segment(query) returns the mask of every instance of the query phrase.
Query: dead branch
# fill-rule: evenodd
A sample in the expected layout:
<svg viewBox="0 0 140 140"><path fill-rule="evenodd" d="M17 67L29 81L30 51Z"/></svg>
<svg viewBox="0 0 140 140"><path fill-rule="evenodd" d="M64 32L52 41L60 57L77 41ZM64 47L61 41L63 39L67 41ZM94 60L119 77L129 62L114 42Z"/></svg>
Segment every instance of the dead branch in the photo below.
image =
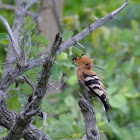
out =
<svg viewBox="0 0 140 140"><path fill-rule="evenodd" d="M80 107L83 114L84 120L85 121L86 135L84 138L85 140L87 136L87 139L90 140L100 140L100 135L96 122L96 113L95 115L92 99L91 100L90 96L86 90L85 89L82 83L79 80L79 82L83 95L79 93L79 102L78 100L79 107Z"/></svg>
<svg viewBox="0 0 140 140"><path fill-rule="evenodd" d="M42 70L40 75L39 75L37 83L36 88L29 100L24 109L19 115L17 115L14 125L10 130L10 131L6 137L4 137L4 140L9 140L9 137L12 140L18 140L22 137L22 133L26 126L29 125L30 122L32 117L38 114L40 110L40 107L41 101L44 96L46 92L48 82L50 74L51 74L52 67L56 57L56 53L59 48L60 44L61 44L62 38L61 39L60 34L57 34L53 45L50 50L49 57L44 61Z"/></svg>
<svg viewBox="0 0 140 140"><path fill-rule="evenodd" d="M19 46L16 40L15 39L11 29L6 19L1 16L0 15L1 20L3 23L5 27L6 28L9 35L10 39L12 43L12 45L16 53L17 57L20 57L21 51Z"/></svg>

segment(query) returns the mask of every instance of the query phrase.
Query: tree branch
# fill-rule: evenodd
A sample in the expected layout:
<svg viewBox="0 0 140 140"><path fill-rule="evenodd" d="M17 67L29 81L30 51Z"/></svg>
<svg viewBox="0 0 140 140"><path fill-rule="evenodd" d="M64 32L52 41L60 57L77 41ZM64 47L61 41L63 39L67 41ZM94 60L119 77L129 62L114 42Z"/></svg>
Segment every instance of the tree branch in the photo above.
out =
<svg viewBox="0 0 140 140"><path fill-rule="evenodd" d="M38 114L40 110L40 106L42 99L44 96L46 92L47 87L49 78L52 70L52 67L56 57L56 53L59 48L60 44L61 44L62 38L61 39L60 34L57 34L53 45L51 49L50 48L49 58L48 58L44 61L42 71L38 79L35 91L33 93L32 97L29 98L28 102L25 107L23 111L18 115L17 115L14 126L11 128L9 134L3 139L6 140L18 140L22 137L22 133L26 126L30 123L32 116L34 116Z"/></svg>
<svg viewBox="0 0 140 140"><path fill-rule="evenodd" d="M121 7L114 11L102 18L103 19L98 20L92 24L88 27L86 28L78 34L73 37L67 41L62 44L61 43L60 50L56 53L59 54L68 48L76 43L76 41L78 42L84 38L92 32L103 25L104 24L111 20L113 18L117 15L128 5L128 1L126 1L125 4L124 3Z"/></svg>
<svg viewBox="0 0 140 140"><path fill-rule="evenodd" d="M5 127L10 130L14 124L14 121L17 116L17 114L9 110L5 104L6 97L4 92L0 91L0 125L4 127ZM29 124L25 129L22 134L22 137L26 140L39 140L40 134L42 134L42 132L35 126L31 124ZM41 139L46 140L51 140L48 135L47 136L44 132L43 134L43 138Z"/></svg>
<svg viewBox="0 0 140 140"><path fill-rule="evenodd" d="M41 0L31 0L26 4L25 9L26 12L36 3L40 1Z"/></svg>
<svg viewBox="0 0 140 140"><path fill-rule="evenodd" d="M92 99L91 99L89 94L88 93L85 89L82 83L79 80L79 84L81 88L83 95L79 93L79 102L78 100L79 107L80 107L83 114L84 120L85 121L86 135L83 139L86 139L86 136L88 140L100 140L100 135L96 122L96 115L94 111Z"/></svg>
<svg viewBox="0 0 140 140"><path fill-rule="evenodd" d="M3 10L7 10L14 11L16 7L16 6L4 4L0 4L0 9ZM28 14L26 15L29 15L32 19L36 19L37 18L39 14L37 13L32 12L30 11L25 12Z"/></svg>
<svg viewBox="0 0 140 140"><path fill-rule="evenodd" d="M24 0L16 0L16 2L15 15L13 24L12 29L13 35L16 42L18 42L18 40L21 28L25 17L26 13L30 7L38 1L39 0L32 0L27 3L25 7L24 4ZM3 71L2 76L3 77L9 72L13 69L13 64L16 60L15 52L14 51L12 47L12 43L9 43L8 48L7 54L6 57L6 62L8 62L5 66Z"/></svg>

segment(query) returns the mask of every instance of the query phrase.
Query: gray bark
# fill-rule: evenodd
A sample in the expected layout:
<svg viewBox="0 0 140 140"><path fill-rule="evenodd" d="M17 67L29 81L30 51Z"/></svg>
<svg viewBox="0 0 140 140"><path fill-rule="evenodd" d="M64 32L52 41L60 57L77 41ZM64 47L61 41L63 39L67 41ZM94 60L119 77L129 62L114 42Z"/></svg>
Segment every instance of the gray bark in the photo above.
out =
<svg viewBox="0 0 140 140"><path fill-rule="evenodd" d="M81 110L82 111L85 123L86 133L86 135L85 140L87 137L87 140L100 140L100 135L97 125L96 120L96 116L93 105L92 98L91 100L90 96L86 90L81 82L79 80L79 84L81 88L82 92L82 94L79 93L79 101L78 103Z"/></svg>

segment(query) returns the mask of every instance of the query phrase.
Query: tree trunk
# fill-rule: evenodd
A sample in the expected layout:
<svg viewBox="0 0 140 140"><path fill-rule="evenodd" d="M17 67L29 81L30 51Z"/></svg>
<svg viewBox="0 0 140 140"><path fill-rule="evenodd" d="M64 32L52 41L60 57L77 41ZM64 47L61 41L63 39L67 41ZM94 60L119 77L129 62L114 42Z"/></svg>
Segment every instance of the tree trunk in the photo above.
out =
<svg viewBox="0 0 140 140"><path fill-rule="evenodd" d="M51 45L53 41L55 36L58 32L62 33L61 23L62 9L63 0L41 0L41 11L38 22L39 24L39 29L41 32L42 33L47 37L49 41L49 45Z"/></svg>

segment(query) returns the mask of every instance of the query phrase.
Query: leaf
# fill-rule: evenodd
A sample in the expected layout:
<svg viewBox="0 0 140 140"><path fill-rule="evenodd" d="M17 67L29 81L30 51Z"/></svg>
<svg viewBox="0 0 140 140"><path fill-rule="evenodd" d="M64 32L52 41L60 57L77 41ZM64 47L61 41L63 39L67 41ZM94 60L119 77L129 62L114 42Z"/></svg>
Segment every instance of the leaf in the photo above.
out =
<svg viewBox="0 0 140 140"><path fill-rule="evenodd" d="M80 133L79 129L78 129L77 125L73 124L72 126L76 133Z"/></svg>
<svg viewBox="0 0 140 140"><path fill-rule="evenodd" d="M20 112L22 108L22 105L18 98L18 96L14 96L16 97L13 97L7 100L7 103L10 109L17 112Z"/></svg>
<svg viewBox="0 0 140 140"><path fill-rule="evenodd" d="M73 65L71 61L67 60L66 60L62 62L63 65L69 68L74 67L75 67L74 63Z"/></svg>
<svg viewBox="0 0 140 140"><path fill-rule="evenodd" d="M61 54L56 57L60 60L64 60L68 59L68 54L64 52L61 53Z"/></svg>
<svg viewBox="0 0 140 140"><path fill-rule="evenodd" d="M74 98L70 95L71 96L69 96L64 99L64 101L66 105L66 106L71 107L73 106L75 102Z"/></svg>
<svg viewBox="0 0 140 140"><path fill-rule="evenodd" d="M71 86L76 84L78 82L77 77L76 75L72 75L66 82L70 85L71 85Z"/></svg>
<svg viewBox="0 0 140 140"><path fill-rule="evenodd" d="M83 54L83 50L82 52L79 48L75 47L72 47L72 51L75 53L79 56L81 56Z"/></svg>
<svg viewBox="0 0 140 140"><path fill-rule="evenodd" d="M136 98L140 97L140 93L134 93L136 94L132 93L134 94L130 93L125 93L124 95L128 98Z"/></svg>
<svg viewBox="0 0 140 140"><path fill-rule="evenodd" d="M57 139L60 139L58 140L63 139L69 139L73 137L66 131L67 132L60 130L58 130L55 134Z"/></svg>
<svg viewBox="0 0 140 140"><path fill-rule="evenodd" d="M134 55L136 56L140 56L140 42L137 42L134 47Z"/></svg>
<svg viewBox="0 0 140 140"><path fill-rule="evenodd" d="M108 124L101 126L99 129L99 130L101 133L106 132L112 132L112 127L109 125Z"/></svg>
<svg viewBox="0 0 140 140"><path fill-rule="evenodd" d="M62 37L64 40L65 41L69 39L73 36L73 32L72 31L68 31L64 33L63 32Z"/></svg>
<svg viewBox="0 0 140 140"><path fill-rule="evenodd" d="M107 122L102 122L98 124L98 127L101 127L105 125L106 123Z"/></svg>
<svg viewBox="0 0 140 140"><path fill-rule="evenodd" d="M96 117L97 124L99 124L101 120L101 115L102 114L98 113L97 112Z"/></svg>
<svg viewBox="0 0 140 140"><path fill-rule="evenodd" d="M77 133L79 134L75 133L71 136L74 138L79 138L83 135L81 134Z"/></svg>
<svg viewBox="0 0 140 140"><path fill-rule="evenodd" d="M48 47L49 43L48 40L45 35L41 34L36 38L38 38L38 42L45 46L46 47Z"/></svg>
<svg viewBox="0 0 140 140"><path fill-rule="evenodd" d="M126 105L127 103L127 101L124 95L120 94L119 94L115 95L115 96L111 98L110 103L112 107L117 108L121 108L121 107Z"/></svg>
<svg viewBox="0 0 140 140"><path fill-rule="evenodd" d="M50 76L52 76L52 80L55 81L59 80L62 75L62 73L61 66L57 64L56 63L53 67L52 71L52 75Z"/></svg>
<svg viewBox="0 0 140 140"><path fill-rule="evenodd" d="M7 33L0 33L0 43L2 41L9 40L9 37Z"/></svg>

